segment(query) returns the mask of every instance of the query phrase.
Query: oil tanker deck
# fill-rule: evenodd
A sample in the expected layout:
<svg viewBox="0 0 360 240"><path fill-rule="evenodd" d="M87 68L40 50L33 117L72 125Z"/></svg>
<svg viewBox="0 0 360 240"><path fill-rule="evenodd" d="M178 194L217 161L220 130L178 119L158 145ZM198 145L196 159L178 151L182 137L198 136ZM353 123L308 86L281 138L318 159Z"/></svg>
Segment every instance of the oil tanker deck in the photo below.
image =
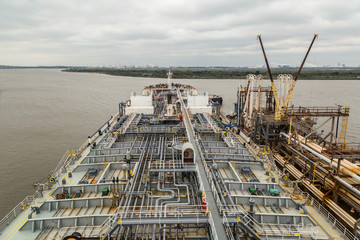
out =
<svg viewBox="0 0 360 240"><path fill-rule="evenodd" d="M167 239L345 239L345 235L333 227L316 207L318 203L299 189L288 186L281 180L282 173L265 153L258 153L239 136L223 129L216 118L220 110L210 104L208 93L201 93L191 86L172 83L170 72L167 83L145 87L141 94L131 94L130 100L119 104L119 114L108 121L75 152L70 152L63 158L44 184L37 184L35 194L27 197L3 218L0 223L0 239Z"/></svg>

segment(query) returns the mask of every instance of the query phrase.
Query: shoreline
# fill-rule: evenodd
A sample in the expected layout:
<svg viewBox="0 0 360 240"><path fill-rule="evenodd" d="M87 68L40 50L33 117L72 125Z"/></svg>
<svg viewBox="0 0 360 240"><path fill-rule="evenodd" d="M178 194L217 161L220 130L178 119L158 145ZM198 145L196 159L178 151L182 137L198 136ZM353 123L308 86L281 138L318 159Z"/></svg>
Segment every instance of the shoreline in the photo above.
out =
<svg viewBox="0 0 360 240"><path fill-rule="evenodd" d="M269 78L267 71L263 70L256 70L252 71L251 69L231 70L185 70L173 69L173 79L246 79L247 74L256 74L254 75L262 74L265 80ZM122 69L78 68L68 68L61 71L67 72L90 73L106 74L116 76L136 77L153 78L164 78L166 75L167 69L155 69L150 70L146 69ZM343 70L337 69L333 70L315 69L304 69L299 78L302 80L360 80L360 70ZM280 74L289 74L294 75L298 72L294 69L277 69L272 72L273 78Z"/></svg>

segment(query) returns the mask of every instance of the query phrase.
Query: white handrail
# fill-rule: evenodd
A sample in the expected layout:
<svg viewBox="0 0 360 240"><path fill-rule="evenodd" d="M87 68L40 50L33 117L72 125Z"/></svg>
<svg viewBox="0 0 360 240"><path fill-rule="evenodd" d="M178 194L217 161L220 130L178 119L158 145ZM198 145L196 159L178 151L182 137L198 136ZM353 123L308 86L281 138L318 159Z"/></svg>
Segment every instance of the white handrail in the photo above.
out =
<svg viewBox="0 0 360 240"><path fill-rule="evenodd" d="M12 220L16 218L19 213L27 206L34 201L35 196L38 194L38 190L34 195L30 195L28 196L17 205L5 216L0 220L0 236L3 229L5 229L6 226L9 225Z"/></svg>

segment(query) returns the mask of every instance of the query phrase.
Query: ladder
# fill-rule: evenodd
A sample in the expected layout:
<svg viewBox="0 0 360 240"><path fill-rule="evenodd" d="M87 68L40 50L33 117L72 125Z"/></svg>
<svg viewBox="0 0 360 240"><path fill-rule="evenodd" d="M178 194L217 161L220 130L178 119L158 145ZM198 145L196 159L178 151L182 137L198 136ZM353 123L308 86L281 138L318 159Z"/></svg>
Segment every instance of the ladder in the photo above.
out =
<svg viewBox="0 0 360 240"><path fill-rule="evenodd" d="M346 149L346 140L347 130L348 122L349 114L348 116L349 111L349 107L348 106L344 106L344 110L347 115L342 118L341 132L340 133L339 141L338 141L341 147L341 148Z"/></svg>

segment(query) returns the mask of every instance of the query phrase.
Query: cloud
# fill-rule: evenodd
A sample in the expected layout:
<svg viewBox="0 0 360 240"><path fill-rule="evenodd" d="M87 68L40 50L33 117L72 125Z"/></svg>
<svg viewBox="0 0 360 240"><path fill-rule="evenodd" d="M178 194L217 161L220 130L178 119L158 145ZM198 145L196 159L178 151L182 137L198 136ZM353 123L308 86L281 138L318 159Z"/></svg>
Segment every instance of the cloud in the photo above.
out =
<svg viewBox="0 0 360 240"><path fill-rule="evenodd" d="M259 44L256 38L257 34L261 34L271 62L279 62L294 65L301 61L314 33L320 34L309 59L315 65L335 65L339 62L354 66L360 65L358 57L360 52L359 13L360 2L352 0L345 2L319 0L315 1L307 0L302 1L286 0L267 1L229 0L220 1L210 0L174 0L170 1L156 0L119 1L113 0L98 1L90 0L65 1L53 0L14 0L0 2L0 49L1 57L0 64L25 65L110 65L118 64L137 65L148 63L164 66L173 65L198 65L253 66L264 63L259 52ZM315 54L317 58L311 59Z"/></svg>

